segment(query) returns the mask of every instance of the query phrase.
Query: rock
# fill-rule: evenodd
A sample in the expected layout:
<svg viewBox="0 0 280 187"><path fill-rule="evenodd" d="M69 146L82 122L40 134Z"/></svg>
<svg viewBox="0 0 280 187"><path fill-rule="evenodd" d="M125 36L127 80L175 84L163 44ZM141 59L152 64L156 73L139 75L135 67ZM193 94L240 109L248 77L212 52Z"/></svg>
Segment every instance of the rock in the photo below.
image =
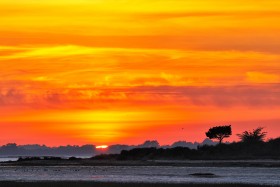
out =
<svg viewBox="0 0 280 187"><path fill-rule="evenodd" d="M192 175L190 176L201 177L218 177L214 174L212 173L194 173L189 175Z"/></svg>

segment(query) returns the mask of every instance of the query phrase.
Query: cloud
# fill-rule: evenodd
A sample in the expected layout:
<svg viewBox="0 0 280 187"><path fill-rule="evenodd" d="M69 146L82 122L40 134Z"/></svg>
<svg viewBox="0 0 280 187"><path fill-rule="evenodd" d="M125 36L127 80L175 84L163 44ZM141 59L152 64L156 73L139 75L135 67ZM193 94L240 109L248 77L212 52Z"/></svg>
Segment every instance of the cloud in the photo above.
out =
<svg viewBox="0 0 280 187"><path fill-rule="evenodd" d="M158 99L168 98L173 100L175 102L185 105L192 104L190 105L207 106L229 107L242 106L258 107L275 106L279 106L280 102L279 93L280 95L280 84L264 84L266 85L249 86L251 85L237 86L231 86L201 87L188 86L180 87L165 86L153 87L140 87L132 88L129 94L141 93L143 94L145 93Z"/></svg>
<svg viewBox="0 0 280 187"><path fill-rule="evenodd" d="M12 55L2 56L0 59L4 60L7 59L11 59L30 58L50 58L65 57L73 55L81 55L90 54L94 52L91 48L77 46L67 45L65 46L58 46L44 47L34 48L30 48L24 52L22 52L16 53Z"/></svg>
<svg viewBox="0 0 280 187"><path fill-rule="evenodd" d="M1 105L17 107L23 106L48 109L57 108L62 108L67 110L105 108L116 107L114 108L142 106L146 107L173 104L179 105L210 106L224 107L231 106L276 106L280 104L277 96L279 92L279 84L268 84L272 83L279 83L278 68L279 55L266 53L234 51L198 51L163 49L133 48L109 48L72 45L61 45L41 46L37 45L32 47L20 46L14 47L0 46L0 50L12 52L0 57L3 63L0 63L0 67L3 77L0 83L2 91L1 96ZM9 93L3 90L14 90Z"/></svg>
<svg viewBox="0 0 280 187"><path fill-rule="evenodd" d="M246 77L248 82L255 83L280 83L280 76L277 74L266 73L260 72L247 72Z"/></svg>
<svg viewBox="0 0 280 187"><path fill-rule="evenodd" d="M148 86L126 87L104 88L105 87L95 88L74 88L65 90L61 89L54 92L45 92L33 94L29 94L12 89L1 93L0 98L0 107L20 107L25 106L33 108L51 109L62 108L67 110L88 109L88 110L102 108L131 108L136 107L163 106L173 104L181 106L203 106L226 107L237 107L241 106L250 107L278 107L280 104L280 100L279 96L280 92L280 84L263 84L265 85L245 86L225 86L211 87L207 86L203 87L187 86Z"/></svg>
<svg viewBox="0 0 280 187"><path fill-rule="evenodd" d="M0 46L0 51L6 50L13 51L13 54L9 54L1 56L0 60L19 59L30 58L55 58L71 56L92 55L90 56L99 55L112 55L110 56L129 53L126 55L147 54L151 55L156 54L161 54L165 53L168 56L176 55L177 53L183 54L183 51L158 49L128 48L118 48L94 47L74 45L55 45L53 46L48 46L24 47L16 47Z"/></svg>
<svg viewBox="0 0 280 187"><path fill-rule="evenodd" d="M25 103L25 95L23 94L19 91L15 89L11 88L12 89L9 89L5 91L0 91L0 107L3 106L19 106L24 103Z"/></svg>

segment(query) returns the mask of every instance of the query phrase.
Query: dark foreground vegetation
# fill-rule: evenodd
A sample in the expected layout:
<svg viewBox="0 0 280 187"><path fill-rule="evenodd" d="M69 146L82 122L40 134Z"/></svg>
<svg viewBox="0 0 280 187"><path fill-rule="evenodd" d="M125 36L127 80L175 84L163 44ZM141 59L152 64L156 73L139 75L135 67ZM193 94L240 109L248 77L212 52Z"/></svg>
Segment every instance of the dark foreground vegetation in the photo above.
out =
<svg viewBox="0 0 280 187"><path fill-rule="evenodd" d="M69 158L67 161L72 161L91 165L96 163L88 163L88 161L101 162L102 160L107 162L126 161L168 160L239 160L258 160L269 159L280 160L280 137L275 139L271 139L267 141L263 141L267 133L263 131L262 126L252 131L245 131L241 134L237 134L241 141L239 142L235 142L223 145L222 140L232 135L231 125L227 126L219 126L210 128L208 132L205 135L211 139L218 139L219 143L215 145L206 145L198 146L197 149L193 149L186 147L163 148L161 147L137 148L130 150L124 150L119 154L108 154L98 155L89 159L81 159L73 157ZM33 161L56 161L58 165L61 159L64 163L67 159L62 159L58 157L27 157L18 159L18 163L26 163L26 161L32 164L37 164Z"/></svg>
<svg viewBox="0 0 280 187"><path fill-rule="evenodd" d="M166 183L162 184L158 183L113 183L93 182L80 182L82 181L76 182L68 182L64 181L60 182L7 182L3 181L5 182L0 182L0 186L3 187L39 187L37 186L44 187L259 187L257 186L266 187L270 187L272 186L265 185L245 184L170 184Z"/></svg>
<svg viewBox="0 0 280 187"><path fill-rule="evenodd" d="M187 159L194 160L229 160L252 159L280 159L280 138L276 138L278 139L273 139L266 142L261 141L255 142L240 142L228 144L219 144L214 146L210 146L206 145L198 147L198 149L192 149L184 147L179 147L167 149L159 148L140 148L134 149L127 151L122 151L121 154L107 155L101 155L91 158L98 161L103 159L108 160L170 160L183 160Z"/></svg>
<svg viewBox="0 0 280 187"><path fill-rule="evenodd" d="M245 131L241 134L236 135L242 140L239 142L235 142L228 144L223 144L222 142L224 138L229 138L232 134L231 125L227 125L223 126L218 126L210 128L208 132L204 133L211 139L215 139L219 140L219 144L212 146L206 145L202 146L198 146L197 149L192 149L185 147L178 147L166 149L160 148L147 148L127 150L122 151L120 155L100 155L93 158L98 160L106 159L129 160L195 160L223 160L264 159L280 159L280 137L275 139L271 139L265 142L264 139L266 136L267 132L263 132L263 127L256 128L252 131Z"/></svg>
<svg viewBox="0 0 280 187"><path fill-rule="evenodd" d="M89 159L84 159L73 157L67 159L63 159L59 157L23 157L19 159L17 163L12 163L19 165L53 165L51 164L60 165L104 165L108 164L113 165L143 165L147 164L152 165L156 165L160 163L146 163L142 161L161 160L180 160L184 161L189 160L266 160L271 159L276 160L280 160L280 138L275 138L277 139L272 139L266 142L261 141L251 142L238 142L227 144L219 144L212 146L206 145L200 146L196 149L191 149L186 147L164 148L137 148L130 150L125 150L118 154L108 154L98 155ZM224 162L220 164L223 166L232 165L232 163L228 164ZM168 162L163 164L168 165ZM199 165L196 162L195 165ZM248 166L253 166L251 164ZM261 164L261 166L266 164ZM217 163L214 164L217 166Z"/></svg>

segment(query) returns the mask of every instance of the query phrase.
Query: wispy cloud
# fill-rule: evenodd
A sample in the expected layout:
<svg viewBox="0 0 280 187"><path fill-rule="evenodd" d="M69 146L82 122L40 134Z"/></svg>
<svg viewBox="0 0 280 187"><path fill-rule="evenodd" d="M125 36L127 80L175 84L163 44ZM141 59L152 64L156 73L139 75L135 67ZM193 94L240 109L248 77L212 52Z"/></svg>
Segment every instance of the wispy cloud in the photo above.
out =
<svg viewBox="0 0 280 187"><path fill-rule="evenodd" d="M49 91L45 92L29 94L14 89L10 89L5 92L2 91L0 98L1 107L13 107L15 108L25 106L25 107L47 109L63 108L67 110L74 110L85 109L89 110L101 108L107 108L110 104L114 103L114 108L118 108L118 106L123 106L129 103L134 108L133 106L148 107L152 106L156 103L163 105L175 104L178 105L227 107L245 107L259 107L264 108L269 107L278 107L280 104L279 94L280 94L280 84L264 84L266 85L248 86L225 86L215 87L173 86L150 86L110 88L83 88L61 89L54 92Z"/></svg>
<svg viewBox="0 0 280 187"><path fill-rule="evenodd" d="M280 83L280 78L279 74L268 73L258 72L247 72L247 79L249 82L256 83Z"/></svg>

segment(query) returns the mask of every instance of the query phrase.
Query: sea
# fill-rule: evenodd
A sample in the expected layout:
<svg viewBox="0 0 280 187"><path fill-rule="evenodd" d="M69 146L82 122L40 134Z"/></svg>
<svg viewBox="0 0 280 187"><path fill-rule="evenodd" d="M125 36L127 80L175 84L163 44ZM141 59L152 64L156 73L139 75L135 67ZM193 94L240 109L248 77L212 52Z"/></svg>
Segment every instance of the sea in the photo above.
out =
<svg viewBox="0 0 280 187"><path fill-rule="evenodd" d="M159 183L227 183L250 184L262 184L267 185L280 186L280 168L266 167L195 167L173 166L10 166L2 165L0 168L0 181L58 181L87 181L110 182L136 182ZM193 173L211 173L215 176L194 176Z"/></svg>
<svg viewBox="0 0 280 187"><path fill-rule="evenodd" d="M4 162L13 161L17 161L19 157L0 157L0 162Z"/></svg>

